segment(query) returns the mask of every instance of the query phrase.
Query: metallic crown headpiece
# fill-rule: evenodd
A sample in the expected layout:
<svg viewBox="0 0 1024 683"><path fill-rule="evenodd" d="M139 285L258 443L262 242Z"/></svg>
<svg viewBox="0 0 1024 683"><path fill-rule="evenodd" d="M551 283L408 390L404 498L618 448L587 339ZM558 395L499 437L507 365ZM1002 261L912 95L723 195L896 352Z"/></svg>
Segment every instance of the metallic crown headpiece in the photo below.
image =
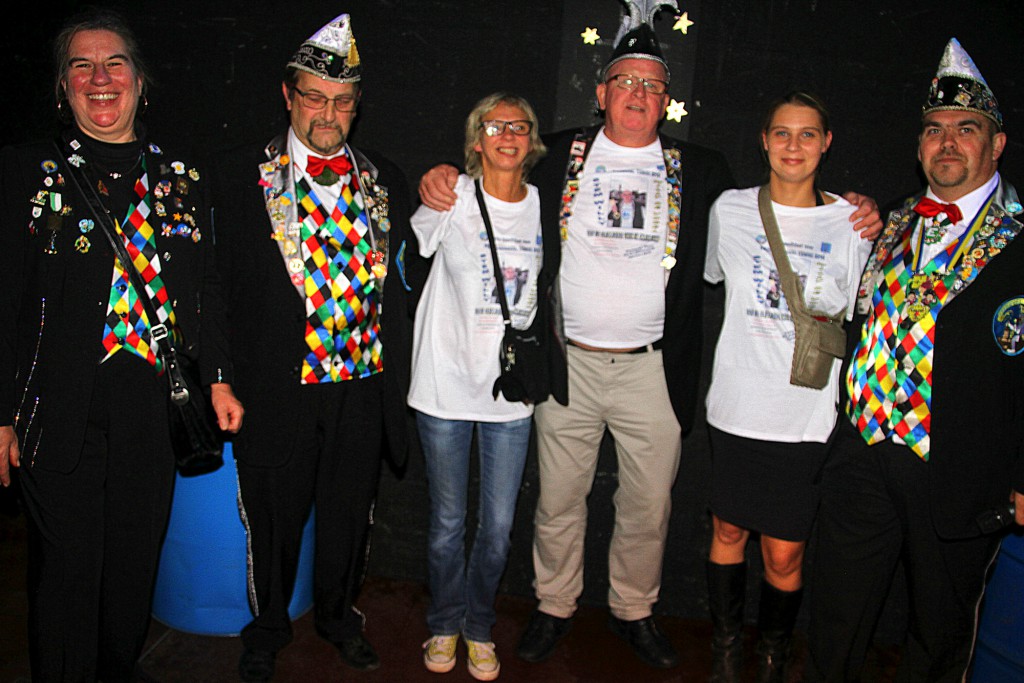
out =
<svg viewBox="0 0 1024 683"><path fill-rule="evenodd" d="M656 36L651 24L662 7L668 7L678 12L677 0L623 0L629 11L623 18L615 40L615 49L601 72L601 81L605 80L612 65L624 59L645 59L655 61L664 67L666 74L666 80L670 80L669 67L663 56Z"/></svg>
<svg viewBox="0 0 1024 683"><path fill-rule="evenodd" d="M303 43L289 61L288 66L308 72L325 80L342 83L357 82L361 80L361 62L351 27L350 16L346 13L338 16L320 29Z"/></svg>
<svg viewBox="0 0 1024 683"><path fill-rule="evenodd" d="M973 111L980 113L994 121L1002 129L1002 116L998 108L998 103L994 95L972 59L955 38L951 38L947 44L936 74L932 80L929 93L921 114L926 114L932 111L952 110Z"/></svg>

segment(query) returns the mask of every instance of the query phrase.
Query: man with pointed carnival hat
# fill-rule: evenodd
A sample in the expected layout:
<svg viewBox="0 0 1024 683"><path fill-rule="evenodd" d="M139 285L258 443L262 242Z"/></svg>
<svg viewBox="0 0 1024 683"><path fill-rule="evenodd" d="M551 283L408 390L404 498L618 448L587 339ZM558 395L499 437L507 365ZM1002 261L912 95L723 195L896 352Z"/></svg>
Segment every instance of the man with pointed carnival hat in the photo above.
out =
<svg viewBox="0 0 1024 683"><path fill-rule="evenodd" d="M312 507L315 512L314 602L316 631L337 647L345 663L361 671L377 668L380 660L363 634L364 618L354 605L362 581L382 452L399 468L406 457L407 412L404 399L408 385L411 333L405 254L417 254L408 225L409 193L403 175L392 163L373 152L351 146L348 139L360 100L362 67L349 15L341 14L303 43L289 61L281 87L291 126L274 140L223 154L215 197L220 267L230 290L230 338L238 366L238 393L251 402L248 422L233 444L238 464L239 507L249 540L249 600L254 619L241 633L244 650L239 667L243 681L265 681L273 675L275 654L292 639L289 611L304 525Z"/></svg>
<svg viewBox="0 0 1024 683"><path fill-rule="evenodd" d="M923 108L917 155L929 186L891 213L864 272L855 322L855 345L846 371L839 429L823 474L819 534L810 584L813 590L808 674L811 680L857 680L897 563L902 560L906 572L910 622L897 678L916 681L962 681L971 658L978 610L987 571L1006 525L1024 523L1024 354L1005 342L1005 327L1015 325L1024 307L1024 239L1020 238L1022 207L1015 189L997 170L1007 140L996 98L968 54L954 38L947 45Z"/></svg>
<svg viewBox="0 0 1024 683"><path fill-rule="evenodd" d="M630 2L613 52L601 72L595 95L604 116L604 125L545 136L549 153L530 174L541 195L545 265L538 285L556 322L550 360L553 398L536 406L540 487L534 538L535 593L540 602L520 640L517 656L532 663L545 660L568 631L582 591L587 500L595 475L600 444L606 429L614 436L618 463L615 520L609 551L609 624L647 665L664 669L678 664L678 654L652 618L658 597L673 485L681 453L682 433L691 426L698 402L702 331L702 277L709 208L720 193L735 183L720 153L658 134L668 101L669 70L651 23L662 6L678 10L675 2ZM642 224L625 229L607 227L611 193L619 189L647 197ZM427 205L443 211L452 203L455 169L443 165L429 171L420 184L420 196ZM880 228L877 211L868 206L862 213Z"/></svg>

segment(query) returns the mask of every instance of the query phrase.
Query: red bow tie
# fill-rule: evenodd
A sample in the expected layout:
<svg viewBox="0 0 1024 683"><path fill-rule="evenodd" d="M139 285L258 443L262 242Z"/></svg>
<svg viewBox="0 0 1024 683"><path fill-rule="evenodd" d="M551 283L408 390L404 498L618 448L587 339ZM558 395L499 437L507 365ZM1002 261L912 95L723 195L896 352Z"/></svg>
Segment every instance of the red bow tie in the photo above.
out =
<svg viewBox="0 0 1024 683"><path fill-rule="evenodd" d="M306 173L312 177L316 177L322 174L325 168L329 168L340 177L351 171L352 165L345 154L330 159L326 159L314 156L309 156L307 160Z"/></svg>
<svg viewBox="0 0 1024 683"><path fill-rule="evenodd" d="M953 224L958 223L962 218L962 212L956 204L945 204L937 202L924 196L914 207L914 211L923 216L928 217L933 217L940 213L945 213Z"/></svg>

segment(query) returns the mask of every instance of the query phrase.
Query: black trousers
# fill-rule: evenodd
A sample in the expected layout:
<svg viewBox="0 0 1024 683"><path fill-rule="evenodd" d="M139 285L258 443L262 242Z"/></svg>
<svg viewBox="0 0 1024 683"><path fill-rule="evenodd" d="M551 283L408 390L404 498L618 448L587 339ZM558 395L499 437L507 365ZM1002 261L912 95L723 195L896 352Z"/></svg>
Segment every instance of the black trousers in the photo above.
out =
<svg viewBox="0 0 1024 683"><path fill-rule="evenodd" d="M292 640L291 620L287 611L294 587L303 529L312 505L315 509L314 596L316 629L326 639L334 643L362 632L363 616L354 608L365 570L372 510L379 478L383 432L384 376L376 375L367 378L301 388L302 417L299 423L279 426L295 433L293 455L283 466L270 468L247 466L246 454L240 452L237 462L239 481L239 506L248 535L250 551L249 602L255 619L242 630L242 643L249 648L278 651ZM258 448L259 444L248 444L246 448Z"/></svg>
<svg viewBox="0 0 1024 683"><path fill-rule="evenodd" d="M898 681L960 681L970 661L977 622L977 611L984 587L986 573L998 550L998 538L981 536L962 540L943 540L935 533L929 512L928 465L907 447L889 441L868 446L841 414L838 434L822 476L822 500L819 514L814 561L809 582L812 592L807 679L811 681L857 681L898 563L903 562L909 595L909 624L897 677Z"/></svg>
<svg viewBox="0 0 1024 683"><path fill-rule="evenodd" d="M49 472L45 467L45 451L41 451L39 467L23 462L20 481L28 522L28 578L30 658L34 682L68 681L77 683L101 680L106 683L130 681L147 633L155 574L169 511L174 478L174 463L167 426L168 384L147 363L123 350L98 367L91 403L83 408L89 415L85 440L78 466L70 473ZM39 442L45 450L45 433Z"/></svg>

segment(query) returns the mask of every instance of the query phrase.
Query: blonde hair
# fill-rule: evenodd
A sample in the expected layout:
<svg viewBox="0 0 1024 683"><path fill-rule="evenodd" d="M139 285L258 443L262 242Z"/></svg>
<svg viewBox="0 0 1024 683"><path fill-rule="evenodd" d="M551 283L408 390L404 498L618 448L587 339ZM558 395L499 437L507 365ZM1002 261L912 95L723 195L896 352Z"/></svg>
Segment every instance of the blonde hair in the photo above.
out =
<svg viewBox="0 0 1024 683"><path fill-rule="evenodd" d="M479 142L483 133L481 125L485 115L502 103L520 108L532 125L529 136L530 148L523 162L523 181L536 162L548 151L540 138L538 122L534 110L524 98L505 92L498 92L487 96L478 101L466 119L464 153L466 174L474 178L480 178L483 171L480 152L474 149Z"/></svg>

